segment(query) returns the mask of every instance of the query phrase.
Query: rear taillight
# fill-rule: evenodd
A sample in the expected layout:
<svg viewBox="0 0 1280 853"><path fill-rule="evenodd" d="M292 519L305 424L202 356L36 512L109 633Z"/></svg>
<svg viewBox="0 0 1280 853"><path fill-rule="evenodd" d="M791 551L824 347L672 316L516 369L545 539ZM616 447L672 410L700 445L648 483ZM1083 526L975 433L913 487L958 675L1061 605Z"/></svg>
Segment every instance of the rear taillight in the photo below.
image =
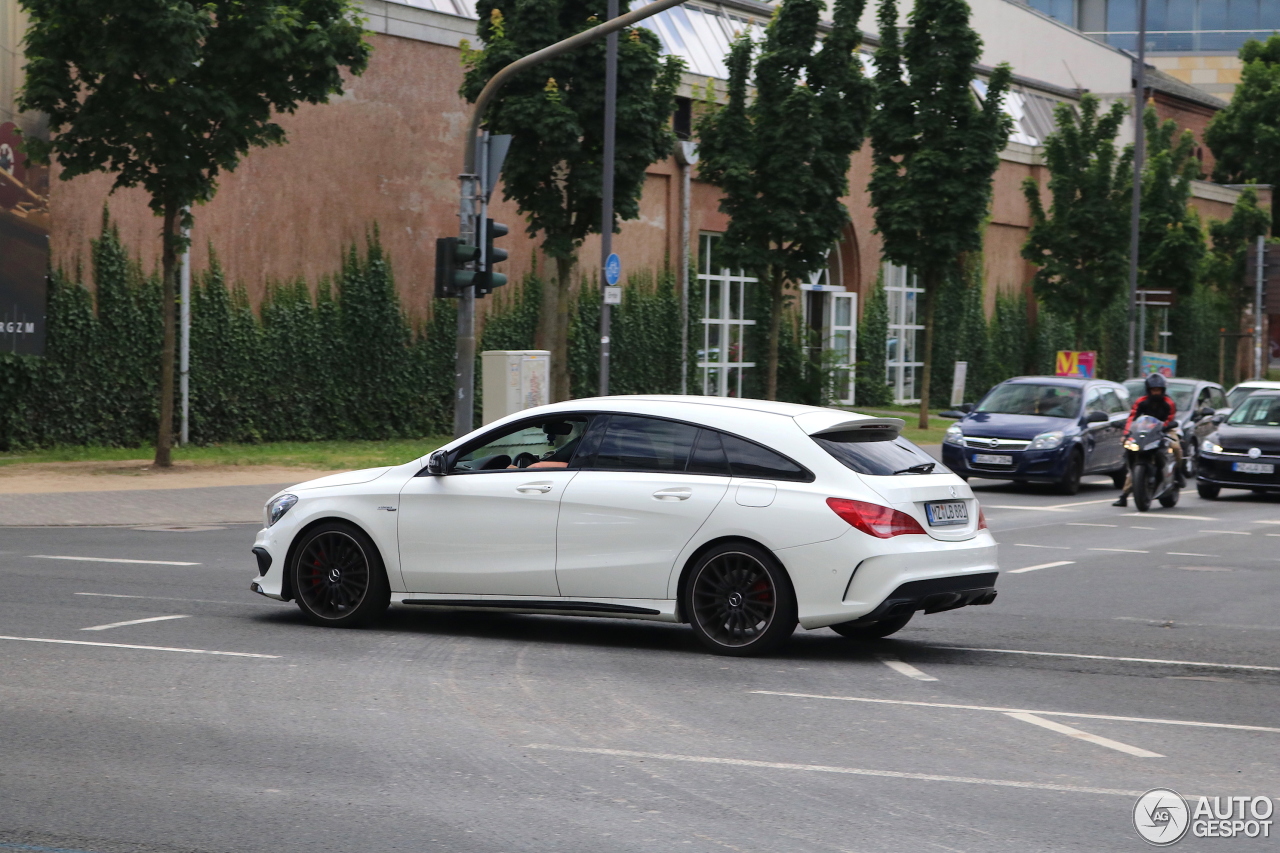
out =
<svg viewBox="0 0 1280 853"><path fill-rule="evenodd" d="M988 525L983 510L979 506L979 517L977 526L977 530L988 529Z"/></svg>
<svg viewBox="0 0 1280 853"><path fill-rule="evenodd" d="M924 534L925 532L916 520L906 513L884 506L871 503L846 499L828 498L826 502L837 515L856 528L865 533L883 539L905 534Z"/></svg>

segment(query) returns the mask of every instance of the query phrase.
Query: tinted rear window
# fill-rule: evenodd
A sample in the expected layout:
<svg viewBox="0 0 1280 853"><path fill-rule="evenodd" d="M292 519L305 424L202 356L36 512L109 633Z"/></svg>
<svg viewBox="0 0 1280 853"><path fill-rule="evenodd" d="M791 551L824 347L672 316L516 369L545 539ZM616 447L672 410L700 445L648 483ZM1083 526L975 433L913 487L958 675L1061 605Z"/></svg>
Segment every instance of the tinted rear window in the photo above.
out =
<svg viewBox="0 0 1280 853"><path fill-rule="evenodd" d="M754 443L723 433L721 439L733 477L757 478L808 482L812 476L802 467L781 455Z"/></svg>
<svg viewBox="0 0 1280 853"><path fill-rule="evenodd" d="M878 476L902 474L947 473L948 469L913 443L901 437L891 440L867 441L851 441L848 433L837 433L812 437L815 442L844 465L857 473Z"/></svg>

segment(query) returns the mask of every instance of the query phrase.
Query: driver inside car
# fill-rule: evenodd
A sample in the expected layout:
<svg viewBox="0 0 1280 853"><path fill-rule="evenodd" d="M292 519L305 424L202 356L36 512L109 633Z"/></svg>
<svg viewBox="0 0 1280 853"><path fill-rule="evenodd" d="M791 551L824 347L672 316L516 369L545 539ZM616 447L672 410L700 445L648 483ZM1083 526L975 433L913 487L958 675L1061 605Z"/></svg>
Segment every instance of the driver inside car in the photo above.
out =
<svg viewBox="0 0 1280 853"><path fill-rule="evenodd" d="M508 467L514 469L528 469L567 468L582 437L582 433L557 448L555 444L559 437L570 435L574 430L574 424L564 421L545 423L543 430L547 437L547 443L555 448L537 457L528 452L519 454ZM523 465L519 464L525 456L537 459Z"/></svg>

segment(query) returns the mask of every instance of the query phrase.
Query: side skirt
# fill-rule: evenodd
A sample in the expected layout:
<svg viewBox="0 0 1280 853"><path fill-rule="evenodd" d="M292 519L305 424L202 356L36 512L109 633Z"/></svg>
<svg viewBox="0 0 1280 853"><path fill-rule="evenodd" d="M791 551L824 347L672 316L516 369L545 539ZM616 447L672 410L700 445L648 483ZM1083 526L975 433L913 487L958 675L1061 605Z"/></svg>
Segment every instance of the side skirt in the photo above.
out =
<svg viewBox="0 0 1280 853"><path fill-rule="evenodd" d="M672 600L626 599L599 600L560 598L556 599L488 596L470 596L464 597L442 594L416 593L392 593L392 604L437 610L492 611L519 613L644 619L653 621L676 622L676 602Z"/></svg>

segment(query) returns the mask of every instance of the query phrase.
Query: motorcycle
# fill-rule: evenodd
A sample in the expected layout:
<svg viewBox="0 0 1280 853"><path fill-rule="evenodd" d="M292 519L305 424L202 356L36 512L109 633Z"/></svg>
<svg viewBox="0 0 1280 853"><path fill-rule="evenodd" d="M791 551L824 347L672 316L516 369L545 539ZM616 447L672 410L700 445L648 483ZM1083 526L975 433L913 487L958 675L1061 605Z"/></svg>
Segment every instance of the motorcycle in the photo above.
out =
<svg viewBox="0 0 1280 853"><path fill-rule="evenodd" d="M1166 427L1155 417L1144 415L1133 422L1129 435L1124 444L1126 462L1130 470L1133 495L1136 507L1141 512L1147 512L1153 500L1158 500L1163 507L1170 508L1176 506L1180 493L1176 470L1176 459Z"/></svg>

